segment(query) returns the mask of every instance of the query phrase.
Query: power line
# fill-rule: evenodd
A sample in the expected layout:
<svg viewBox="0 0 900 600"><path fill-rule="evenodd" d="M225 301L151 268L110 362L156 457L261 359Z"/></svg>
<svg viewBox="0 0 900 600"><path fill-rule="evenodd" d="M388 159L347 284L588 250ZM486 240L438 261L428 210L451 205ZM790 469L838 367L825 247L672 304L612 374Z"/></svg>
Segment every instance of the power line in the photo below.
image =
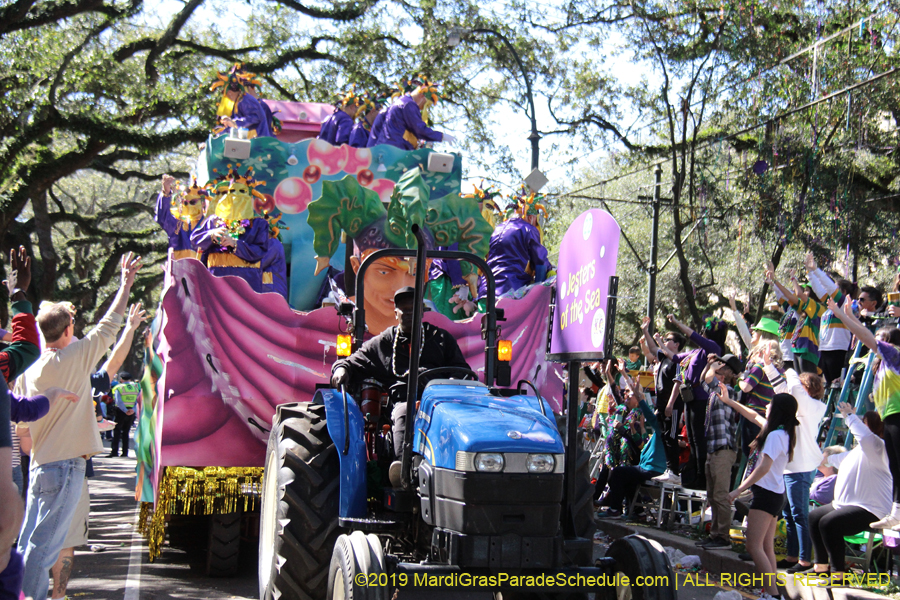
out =
<svg viewBox="0 0 900 600"><path fill-rule="evenodd" d="M784 112L759 123L746 127L731 134L711 139L699 145L694 149L701 149L723 141L731 139L792 115L862 87L879 80L897 73L900 68L896 67L830 94L814 101L809 102L801 106ZM573 196L577 194L635 174L644 172L652 168L666 164L671 160L667 158L640 168L636 169L584 187L563 195Z"/></svg>

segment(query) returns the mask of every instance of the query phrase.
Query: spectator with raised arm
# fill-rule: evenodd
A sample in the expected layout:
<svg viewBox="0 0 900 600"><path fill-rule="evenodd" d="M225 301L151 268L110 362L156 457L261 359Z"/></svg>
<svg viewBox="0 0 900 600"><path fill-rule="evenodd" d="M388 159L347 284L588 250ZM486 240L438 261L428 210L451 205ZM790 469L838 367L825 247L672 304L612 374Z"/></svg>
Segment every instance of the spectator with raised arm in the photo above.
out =
<svg viewBox="0 0 900 600"><path fill-rule="evenodd" d="M685 338L678 332L668 332L664 339L658 335L651 335L649 328L651 323L649 317L644 317L641 324L644 344L648 352L658 363L655 375L656 413L665 453L667 467L661 479L676 484L680 484L679 448L677 431L680 413L683 409L683 402L677 397L671 411L666 411L674 386L679 366L671 359L678 353L682 351L685 345Z"/></svg>
<svg viewBox="0 0 900 600"><path fill-rule="evenodd" d="M685 404L685 422L687 430L692 462L696 470L692 481L685 482L687 486L696 489L705 489L706 441L704 432L708 394L702 387L701 375L706 366L708 354L721 355L727 331L723 322L711 317L705 321L702 336L670 314L666 319L683 333L698 348L676 354L670 358L679 366L681 377L677 379L666 407L665 413L667 417L671 416L679 397Z"/></svg>
<svg viewBox="0 0 900 600"><path fill-rule="evenodd" d="M747 418L755 421L762 428L756 439L756 451L741 484L728 495L732 503L744 492L752 490L753 498L748 515L746 548L763 579L763 593L780 600L775 577L777 566L774 549L774 543L777 520L782 511L785 501L785 486L783 476L785 465L792 459L796 442L796 428L799 424L796 417L797 400L789 394L776 394L768 406L765 418L730 398L727 388L722 384L719 399Z"/></svg>
<svg viewBox="0 0 900 600"><path fill-rule="evenodd" d="M855 316L849 303L845 304L843 311L833 299L829 299L828 306L858 340L876 354L876 361L873 365L875 376L873 395L874 405L884 424L883 437L893 483L892 490L892 505L890 513L870 525L874 529L889 529L900 530L900 347L900 329L893 327L883 327L874 334Z"/></svg>
<svg viewBox="0 0 900 600"><path fill-rule="evenodd" d="M845 568L845 544L844 537L868 530L873 519L890 511L892 495L891 470L888 463L890 454L882 437L884 433L883 424L877 412L869 410L861 420L848 403L839 403L838 408L858 442L857 446L849 452L829 456L829 465L839 467L834 489L834 500L813 510L809 516L812 538L815 550L815 574L829 574L834 582L840 582Z"/></svg>
<svg viewBox="0 0 900 600"><path fill-rule="evenodd" d="M28 511L19 536L19 550L24 556L25 571L23 585L24 592L36 600L43 600L47 597L50 569L56 561L77 508L77 500L82 491L87 458L102 451L90 387L90 376L95 366L112 345L123 318L131 288L141 262L130 253L122 259L120 287L108 311L95 328L80 339L74 339L74 324L69 308L62 303L46 303L37 319L47 345L39 359L17 382L17 391L30 395L55 387L71 390L79 397L76 403L53 403L47 416L29 425L33 445L31 474L27 505Z"/></svg>
<svg viewBox="0 0 900 600"><path fill-rule="evenodd" d="M840 378L843 370L847 363L852 336L850 332L832 310L827 309L821 317L819 346L820 358L819 364L827 386ZM815 294L822 299L833 298L839 307L843 308L844 304L852 302L853 296L858 293L858 288L851 282L840 278L837 283L819 267L812 253L808 253L805 263L808 273L808 279Z"/></svg>
<svg viewBox="0 0 900 600"><path fill-rule="evenodd" d="M794 367L797 372L805 372L818 373L819 355L819 337L821 318L827 307L819 301L815 293L811 288L803 289L800 284L795 272L791 270L790 276L793 290L786 288L776 278L773 265L769 263L766 273L766 282L774 287L779 297L784 299L788 305L796 311L799 325L795 329L791 338Z"/></svg>

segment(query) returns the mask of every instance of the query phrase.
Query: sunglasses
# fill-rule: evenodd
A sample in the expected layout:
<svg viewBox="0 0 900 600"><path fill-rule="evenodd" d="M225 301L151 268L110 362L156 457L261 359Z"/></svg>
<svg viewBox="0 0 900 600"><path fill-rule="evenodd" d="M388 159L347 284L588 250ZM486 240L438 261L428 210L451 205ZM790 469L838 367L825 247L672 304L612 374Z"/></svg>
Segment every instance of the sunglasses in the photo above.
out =
<svg viewBox="0 0 900 600"><path fill-rule="evenodd" d="M193 200L186 200L181 203L184 205L191 205L191 206L195 205L199 203L199 200L195 199L191 199Z"/></svg>

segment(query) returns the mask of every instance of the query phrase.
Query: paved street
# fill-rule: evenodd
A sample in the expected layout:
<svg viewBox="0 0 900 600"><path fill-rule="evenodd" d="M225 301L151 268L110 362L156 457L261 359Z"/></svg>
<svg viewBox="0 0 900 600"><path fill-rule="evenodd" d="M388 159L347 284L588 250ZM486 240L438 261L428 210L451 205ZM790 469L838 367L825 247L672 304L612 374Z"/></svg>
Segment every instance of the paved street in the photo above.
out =
<svg viewBox="0 0 900 600"><path fill-rule="evenodd" d="M139 600L186 600L257 599L256 555L243 556L240 572L233 578L209 579L190 569L185 552L166 548L154 563L148 563L146 541L136 531L139 504L134 501L135 475L133 458L94 458L95 477L90 480L91 501L90 546L102 545L103 550L95 553L88 547L77 548L74 568L68 589L69 599Z"/></svg>
<svg viewBox="0 0 900 600"><path fill-rule="evenodd" d="M102 599L107 600L182 600L257 599L256 553L254 548L241 558L241 568L234 578L207 579L191 568L184 552L166 547L154 563L147 562L147 545L135 528L139 507L134 501L134 458L94 458L96 476L90 480L91 498L90 546L102 546L102 551L94 552L87 546L76 549L76 560L68 591L70 600ZM679 599L710 600L723 588L685 584L686 576L679 573ZM459 594L444 596L430 592L429 598L462 598ZM470 600L491 598L486 594L468 594Z"/></svg>

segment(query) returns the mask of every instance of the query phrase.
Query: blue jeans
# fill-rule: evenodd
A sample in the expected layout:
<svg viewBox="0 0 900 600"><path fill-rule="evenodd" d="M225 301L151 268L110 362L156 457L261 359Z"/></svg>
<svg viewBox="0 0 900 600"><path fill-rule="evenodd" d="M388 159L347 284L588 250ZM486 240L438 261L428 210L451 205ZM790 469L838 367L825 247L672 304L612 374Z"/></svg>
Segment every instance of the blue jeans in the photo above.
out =
<svg viewBox="0 0 900 600"><path fill-rule="evenodd" d="M23 590L26 596L31 596L35 600L46 600L49 584L49 571L58 558L76 510L84 479L86 460L80 457L33 466L31 470L25 517L19 537L18 550L24 560Z"/></svg>
<svg viewBox="0 0 900 600"><path fill-rule="evenodd" d="M786 522L787 544L787 556L796 557L807 562L812 560L812 547L808 522L809 512L809 493L816 471L805 473L784 473L787 501L783 514Z"/></svg>
<svg viewBox="0 0 900 600"><path fill-rule="evenodd" d="M13 480L17 487L19 491L20 495L22 495L24 500L25 495L24 492L24 482L22 470L21 465L15 465L12 470Z"/></svg>

